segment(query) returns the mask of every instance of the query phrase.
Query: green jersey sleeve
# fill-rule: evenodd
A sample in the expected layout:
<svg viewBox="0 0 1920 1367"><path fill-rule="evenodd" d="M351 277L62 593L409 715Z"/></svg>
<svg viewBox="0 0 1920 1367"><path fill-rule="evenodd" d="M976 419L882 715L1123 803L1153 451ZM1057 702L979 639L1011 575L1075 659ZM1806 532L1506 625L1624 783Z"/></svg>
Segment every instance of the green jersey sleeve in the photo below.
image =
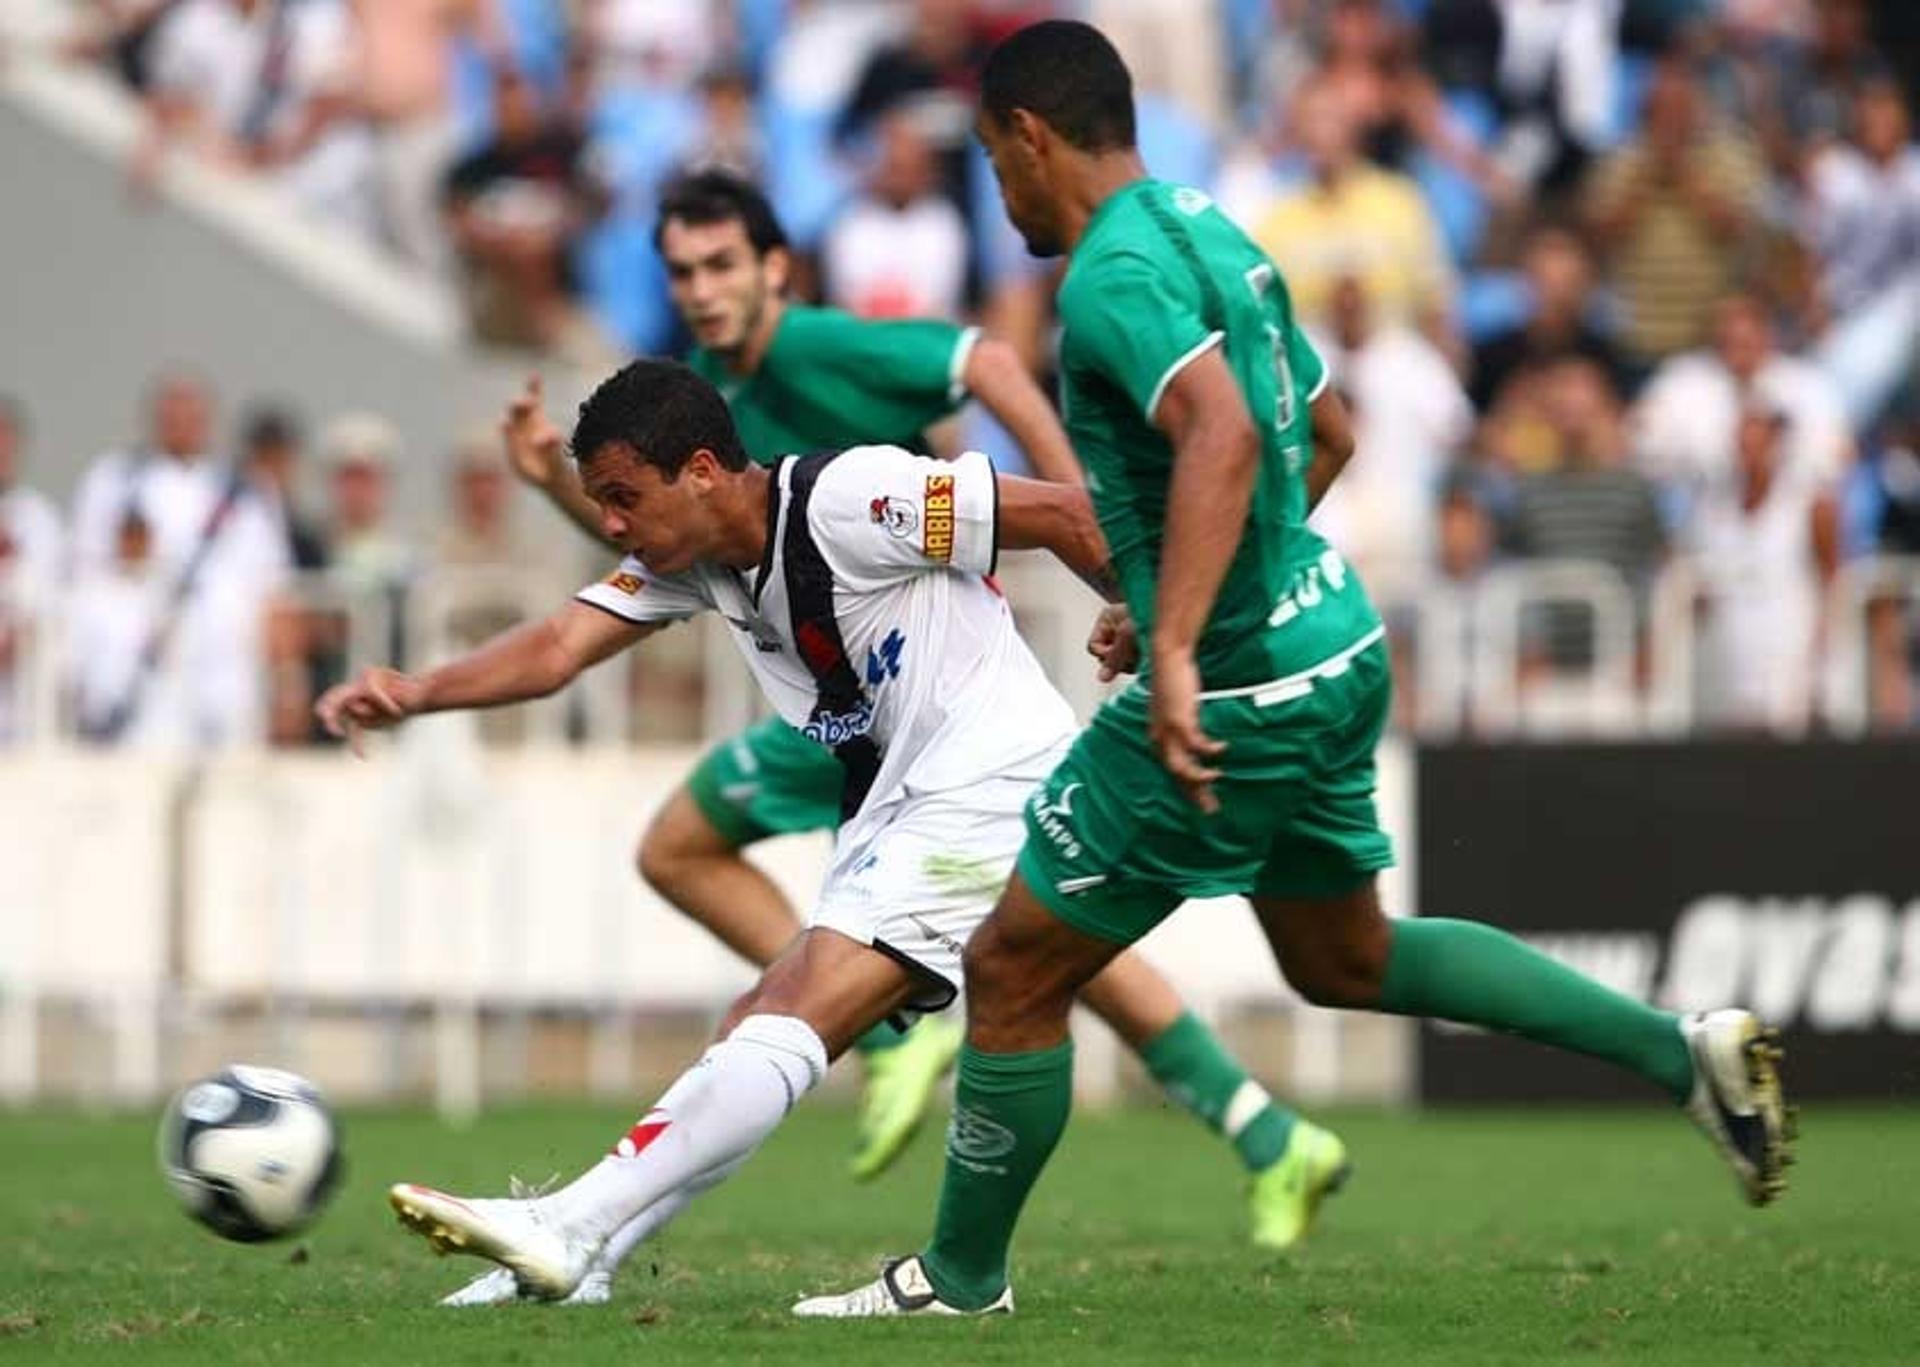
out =
<svg viewBox="0 0 1920 1367"><path fill-rule="evenodd" d="M1126 393L1144 417L1151 422L1167 385L1190 362L1223 340L1223 332L1209 327L1176 281L1150 259L1128 252L1113 252L1087 264L1059 299L1068 359L1098 372Z"/></svg>
<svg viewBox="0 0 1920 1367"><path fill-rule="evenodd" d="M953 413L966 399L965 369L979 330L936 320L865 320L830 309L797 311L779 339L782 363L833 376L839 383L856 386L872 400L917 419L910 426L925 427Z"/></svg>

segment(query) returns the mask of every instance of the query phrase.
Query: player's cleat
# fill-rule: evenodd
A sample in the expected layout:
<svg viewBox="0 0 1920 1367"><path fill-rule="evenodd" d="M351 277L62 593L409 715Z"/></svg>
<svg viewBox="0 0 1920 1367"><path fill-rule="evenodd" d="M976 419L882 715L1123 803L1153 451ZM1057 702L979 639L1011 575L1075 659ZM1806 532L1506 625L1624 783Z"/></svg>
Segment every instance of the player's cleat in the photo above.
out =
<svg viewBox="0 0 1920 1367"><path fill-rule="evenodd" d="M1778 1035L1745 1010L1727 1009L1683 1016L1681 1026L1695 1065L1695 1084L1685 1108L1731 1166L1748 1200L1756 1206L1767 1204L1785 1191L1785 1168L1793 1162L1789 1147L1797 1132L1794 1114L1785 1106L1778 1067L1782 1054Z"/></svg>
<svg viewBox="0 0 1920 1367"><path fill-rule="evenodd" d="M569 1297L588 1273L596 1250L572 1238L545 1218L541 1202L521 1199L461 1199L427 1187L404 1183L391 1187L388 1198L404 1226L423 1236L440 1253L461 1253L487 1258L510 1270L525 1293L539 1299L561 1300Z"/></svg>
<svg viewBox="0 0 1920 1367"><path fill-rule="evenodd" d="M863 1056L867 1074L858 1120L858 1147L849 1167L853 1179L864 1182L878 1176L898 1158L921 1126L940 1079L952 1068L964 1037L963 1025L927 1016L914 1025L898 1045Z"/></svg>
<svg viewBox="0 0 1920 1367"><path fill-rule="evenodd" d="M481 1274L462 1287L442 1298L438 1303L441 1307L460 1308L484 1307L539 1300L523 1293L514 1274L504 1267L495 1267ZM596 1265L581 1281L574 1291L558 1304L569 1306L588 1306L606 1304L611 1298L612 1273Z"/></svg>
<svg viewBox="0 0 1920 1367"><path fill-rule="evenodd" d="M1263 1248L1279 1250L1293 1247L1308 1233L1322 1200L1341 1190L1353 1170L1345 1145L1338 1136L1301 1118L1296 1121L1283 1156L1255 1177L1250 1197L1253 1244Z"/></svg>
<svg viewBox="0 0 1920 1367"><path fill-rule="evenodd" d="M952 1316L1012 1314L1014 1306L1010 1285L990 1304L977 1310L962 1310L941 1301L925 1274L919 1254L883 1262L880 1279L845 1294L808 1298L792 1306L794 1316L814 1318L865 1318L919 1315Z"/></svg>

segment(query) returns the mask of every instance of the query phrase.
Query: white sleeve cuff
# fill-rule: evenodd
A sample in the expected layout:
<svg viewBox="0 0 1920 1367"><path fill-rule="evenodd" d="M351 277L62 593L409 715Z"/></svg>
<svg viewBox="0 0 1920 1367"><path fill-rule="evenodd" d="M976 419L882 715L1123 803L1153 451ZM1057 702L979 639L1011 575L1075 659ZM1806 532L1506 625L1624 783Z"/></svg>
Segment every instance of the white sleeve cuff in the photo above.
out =
<svg viewBox="0 0 1920 1367"><path fill-rule="evenodd" d="M1167 387L1182 370L1209 350L1223 342L1225 333L1216 329L1169 365L1154 387L1145 410L1145 415L1149 422L1154 421L1157 410Z"/></svg>

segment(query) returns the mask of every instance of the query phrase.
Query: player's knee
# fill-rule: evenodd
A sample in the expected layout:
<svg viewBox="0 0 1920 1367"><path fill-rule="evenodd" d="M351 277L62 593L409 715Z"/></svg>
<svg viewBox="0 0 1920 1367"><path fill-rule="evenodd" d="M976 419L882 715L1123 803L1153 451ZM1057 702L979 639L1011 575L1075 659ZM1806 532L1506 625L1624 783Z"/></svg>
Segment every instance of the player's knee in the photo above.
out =
<svg viewBox="0 0 1920 1367"><path fill-rule="evenodd" d="M1043 971L996 930L990 919L970 940L963 956L968 1002L969 1029L976 1041L998 1039L998 1031L1009 1030L1021 1035L1066 1017L1074 994Z"/></svg>
<svg viewBox="0 0 1920 1367"><path fill-rule="evenodd" d="M1377 1004L1385 969L1387 937L1363 932L1355 935L1328 936L1291 944L1282 949L1280 965L1288 981L1303 998L1313 1005L1334 1008L1366 1008Z"/></svg>
<svg viewBox="0 0 1920 1367"><path fill-rule="evenodd" d="M636 851L636 867L642 879L656 891L668 896L681 881L688 858L688 850L657 820L648 826L642 836Z"/></svg>

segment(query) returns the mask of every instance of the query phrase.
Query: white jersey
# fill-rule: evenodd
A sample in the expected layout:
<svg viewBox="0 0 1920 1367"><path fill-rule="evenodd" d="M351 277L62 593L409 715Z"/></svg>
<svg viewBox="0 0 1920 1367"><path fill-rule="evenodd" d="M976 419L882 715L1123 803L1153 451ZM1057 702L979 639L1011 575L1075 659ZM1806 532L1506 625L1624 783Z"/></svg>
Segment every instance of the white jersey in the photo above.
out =
<svg viewBox="0 0 1920 1367"><path fill-rule="evenodd" d="M989 459L976 451L942 462L889 446L865 446L828 456L784 458L773 471L767 551L756 572L703 564L683 574L656 575L630 556L611 577L581 590L577 598L631 622L674 621L717 610L732 624L734 641L781 717L841 755L858 809L870 813L900 799L957 789L998 775L1030 771L1038 759L1054 753L1075 730L1073 713L1018 634L1008 604L990 577L997 557L997 484ZM868 740L877 751L863 776L860 753ZM822 683L837 676L841 690Z"/></svg>

